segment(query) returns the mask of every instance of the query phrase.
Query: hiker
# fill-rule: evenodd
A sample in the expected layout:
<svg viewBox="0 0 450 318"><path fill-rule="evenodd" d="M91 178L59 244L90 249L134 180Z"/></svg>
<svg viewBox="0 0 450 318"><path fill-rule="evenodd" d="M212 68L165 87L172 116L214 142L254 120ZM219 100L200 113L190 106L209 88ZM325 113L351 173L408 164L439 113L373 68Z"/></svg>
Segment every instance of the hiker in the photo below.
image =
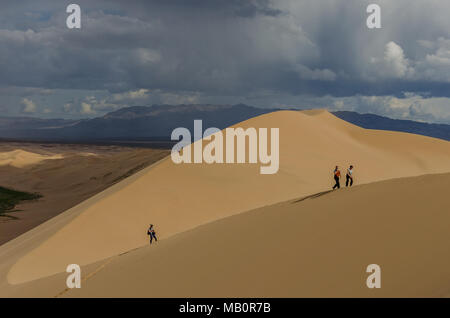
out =
<svg viewBox="0 0 450 318"><path fill-rule="evenodd" d="M352 186L353 182L353 174L352 176L353 171L353 167L351 164L350 166L347 170L346 179L346 187L348 187L349 186L349 182L350 182L350 187Z"/></svg>
<svg viewBox="0 0 450 318"><path fill-rule="evenodd" d="M152 243L153 238L156 242L157 240L157 239L155 231L153 227L153 224L150 224L150 226L148 230L147 235L151 236L150 237L150 244L152 244Z"/></svg>
<svg viewBox="0 0 450 318"><path fill-rule="evenodd" d="M333 191L336 188L340 189L340 178L341 176L340 171L337 165L334 170L334 179L336 183L335 184L333 187Z"/></svg>

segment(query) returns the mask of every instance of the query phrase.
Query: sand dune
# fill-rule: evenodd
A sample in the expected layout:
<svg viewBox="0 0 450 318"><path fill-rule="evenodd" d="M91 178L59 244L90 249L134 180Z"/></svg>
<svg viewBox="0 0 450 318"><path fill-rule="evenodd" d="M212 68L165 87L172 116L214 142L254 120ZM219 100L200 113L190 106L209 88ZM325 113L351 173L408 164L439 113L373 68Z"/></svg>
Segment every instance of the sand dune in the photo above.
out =
<svg viewBox="0 0 450 318"><path fill-rule="evenodd" d="M147 244L146 229L149 223L156 224L160 238L164 239L206 223L253 209L330 189L332 183L330 175L334 165L346 166L351 163L356 167L355 181L359 184L389 179L450 171L450 143L432 138L397 132L366 130L347 123L324 111L301 112L281 111L254 118L239 124L240 127L280 127L280 169L276 175L259 175L259 165L208 165L204 164L176 165L167 159L140 172L62 214L39 227L0 247L0 263L9 284L18 284L64 271L69 263L88 264L140 247ZM272 260L268 256L267 265Z"/></svg>
<svg viewBox="0 0 450 318"><path fill-rule="evenodd" d="M169 150L142 149L112 146L77 145L21 143L0 143L0 154L10 152L16 149L21 149L29 153L45 155L59 155L63 158L59 160L44 160L36 164L23 166L19 168L9 165L0 166L0 186L33 193L37 192L43 196L40 200L27 202L17 205L13 212L6 214L10 217L0 216L0 245L35 227L43 222L91 197L139 170L144 168L170 154Z"/></svg>
<svg viewBox="0 0 450 318"><path fill-rule="evenodd" d="M0 152L0 166L9 165L17 168L21 168L26 166L33 165L37 164L45 160L57 159L61 159L64 157L60 154L46 155L25 151L20 149L17 149L12 151L6 152Z"/></svg>
<svg viewBox="0 0 450 318"><path fill-rule="evenodd" d="M446 174L384 181L337 192L326 193L322 196L301 201L294 200L233 216L176 236L160 244L134 251L114 259L85 283L82 289L70 291L63 296L72 297L286 297L441 297L450 291L450 233L447 228L450 221L448 190L450 186L450 175ZM367 265L376 263L381 267L381 289L367 289Z"/></svg>
<svg viewBox="0 0 450 318"><path fill-rule="evenodd" d="M287 201L225 218L173 236L154 245L141 248L82 268L83 276L82 289L66 290L64 284L67 274L60 274L23 284L12 286L6 296L89 297L444 297L450 292L449 213L450 198L447 193L450 186L450 173L389 180ZM381 289L368 289L366 285L368 264L378 264L381 269Z"/></svg>

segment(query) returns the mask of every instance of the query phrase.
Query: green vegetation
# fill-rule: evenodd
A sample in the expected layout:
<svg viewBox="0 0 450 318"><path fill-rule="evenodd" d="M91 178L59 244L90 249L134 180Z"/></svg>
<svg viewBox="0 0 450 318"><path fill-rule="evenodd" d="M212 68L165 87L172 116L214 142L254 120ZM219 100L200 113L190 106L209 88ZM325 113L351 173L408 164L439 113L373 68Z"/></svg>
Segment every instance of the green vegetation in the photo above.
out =
<svg viewBox="0 0 450 318"><path fill-rule="evenodd" d="M15 206L22 201L29 200L34 200L38 199L43 196L37 193L30 193L18 191L2 187L0 187L0 217L3 216L7 217L14 218L14 217L4 214L8 212L12 212Z"/></svg>

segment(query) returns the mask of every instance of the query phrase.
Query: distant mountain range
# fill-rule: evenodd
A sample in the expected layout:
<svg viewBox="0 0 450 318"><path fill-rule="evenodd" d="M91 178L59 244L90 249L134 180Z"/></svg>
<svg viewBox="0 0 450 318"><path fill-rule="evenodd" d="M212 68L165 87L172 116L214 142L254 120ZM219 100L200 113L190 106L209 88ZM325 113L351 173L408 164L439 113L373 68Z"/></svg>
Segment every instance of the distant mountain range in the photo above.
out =
<svg viewBox="0 0 450 318"><path fill-rule="evenodd" d="M32 129L49 129L60 128L69 126L74 125L84 120L53 119L44 119L32 117L0 117L0 131L5 134L7 130L12 130L16 131Z"/></svg>
<svg viewBox="0 0 450 318"><path fill-rule="evenodd" d="M405 132L427 136L438 138L450 141L450 125L446 124L425 123L409 120L399 120L372 114L360 114L356 112L346 111L333 112L334 115L346 121L361 127L369 129L388 130Z"/></svg>
<svg viewBox="0 0 450 318"><path fill-rule="evenodd" d="M169 141L172 130L178 127L186 127L192 131L194 119L203 119L203 129L214 127L221 129L253 117L278 110L279 109L263 109L241 104L233 105L162 105L126 107L97 118L78 120L56 119L45 119L25 117L0 117L0 139L7 140L68 142L123 142L133 141L138 142ZM450 125L424 123L407 120L397 120L371 114L362 114L346 111L333 112L337 117L364 128L400 131L424 135L443 139L450 140Z"/></svg>
<svg viewBox="0 0 450 318"><path fill-rule="evenodd" d="M193 131L193 124L195 119L202 119L204 128L215 127L222 129L234 124L265 113L274 111L277 109L263 109L239 104L237 105L168 105L138 106L126 107L97 118L81 120L76 120L25 118L10 118L6 117L0 118L0 138L41 141L83 142L104 141L169 141L173 129L179 127L185 127Z"/></svg>

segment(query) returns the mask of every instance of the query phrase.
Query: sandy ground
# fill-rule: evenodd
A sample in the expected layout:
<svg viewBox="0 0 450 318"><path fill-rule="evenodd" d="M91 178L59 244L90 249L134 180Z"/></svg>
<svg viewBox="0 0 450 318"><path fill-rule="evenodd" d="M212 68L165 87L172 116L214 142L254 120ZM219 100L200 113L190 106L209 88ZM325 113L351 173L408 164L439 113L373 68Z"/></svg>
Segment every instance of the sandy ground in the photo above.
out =
<svg viewBox="0 0 450 318"><path fill-rule="evenodd" d="M450 174L393 180L356 187L350 190L342 190L302 201L294 200L248 212L215 222L172 238L154 248L147 248L124 255L113 260L86 282L81 290L72 290L64 296L75 297L118 297L122 296L143 297L356 297L442 297L450 293L450 233L447 228L450 223L450 198L447 194L450 187ZM378 264L381 268L381 289L368 289L366 283L368 275L365 270L369 264Z"/></svg>
<svg viewBox="0 0 450 318"><path fill-rule="evenodd" d="M28 282L41 279L46 284L53 279L64 289L64 282L51 275L63 272L68 264L75 263L95 269L95 263L135 249L147 245L146 229L149 223L155 223L161 241L159 250L173 238L205 224L247 211L331 189L332 182L331 173L336 164L343 168L352 163L355 167L355 184L365 184L388 179L446 172L450 172L450 142L411 134L363 129L343 121L324 111L297 112L283 111L257 117L239 124L240 127L280 127L280 171L274 175L259 175L259 165L240 164L232 165L176 165L168 158L141 171L72 208L34 229L0 247L0 291L5 295ZM227 244L230 233L208 239L185 250L205 249L214 255L223 253L222 244ZM271 229L266 226L257 227L249 236L263 235L269 243ZM348 209L351 216L358 212L348 206L352 199L348 198L335 209ZM231 255L230 265L218 266L222 272L239 264L240 260ZM356 223L354 227L346 223L347 231L355 231L363 236L366 230ZM275 258L265 254L266 266L274 266ZM395 200L396 195L394 191L389 198L377 198L381 202ZM328 221L323 219L324 228L332 226L337 220ZM289 286L287 277L279 282L278 290L284 285ZM311 231L320 231L319 224L309 224ZM249 266L257 269L261 262L243 266L250 272ZM182 272L184 267L183 260L179 259L178 271ZM287 235L295 239L294 231L286 231L283 236ZM285 288L294 295L300 295L295 289ZM290 250L294 247L286 244L281 250ZM242 254L250 247L242 243ZM208 266L209 260L203 258L198 260ZM167 266L168 272L174 268L163 262L161 266ZM175 281L167 276L168 286ZM184 254L187 262L192 262L188 254ZM158 296L167 295L163 288ZM336 262L343 262L335 253ZM270 286L275 296L277 288Z"/></svg>
<svg viewBox="0 0 450 318"><path fill-rule="evenodd" d="M41 193L44 197L37 201L25 202L15 207L15 211L7 214L15 218L0 217L0 245L12 239L58 214L74 206L131 174L145 167L167 155L169 151L108 146L13 143L0 143L0 185L24 191Z"/></svg>
<svg viewBox="0 0 450 318"><path fill-rule="evenodd" d="M147 246L82 268L83 278L81 289L66 290L65 285L66 273L15 286L9 290L9 296L82 297L441 297L450 294L449 212L450 198L447 194L450 183L450 174L389 180L287 201L219 220L169 238L151 246ZM368 264L378 264L381 268L381 289L369 289L366 284Z"/></svg>
<svg viewBox="0 0 450 318"><path fill-rule="evenodd" d="M43 155L31 152L25 151L21 149L17 149L8 152L4 152L0 153L0 166L10 166L18 168L22 168L40 163L45 160L60 159L64 158L61 154L53 155Z"/></svg>

